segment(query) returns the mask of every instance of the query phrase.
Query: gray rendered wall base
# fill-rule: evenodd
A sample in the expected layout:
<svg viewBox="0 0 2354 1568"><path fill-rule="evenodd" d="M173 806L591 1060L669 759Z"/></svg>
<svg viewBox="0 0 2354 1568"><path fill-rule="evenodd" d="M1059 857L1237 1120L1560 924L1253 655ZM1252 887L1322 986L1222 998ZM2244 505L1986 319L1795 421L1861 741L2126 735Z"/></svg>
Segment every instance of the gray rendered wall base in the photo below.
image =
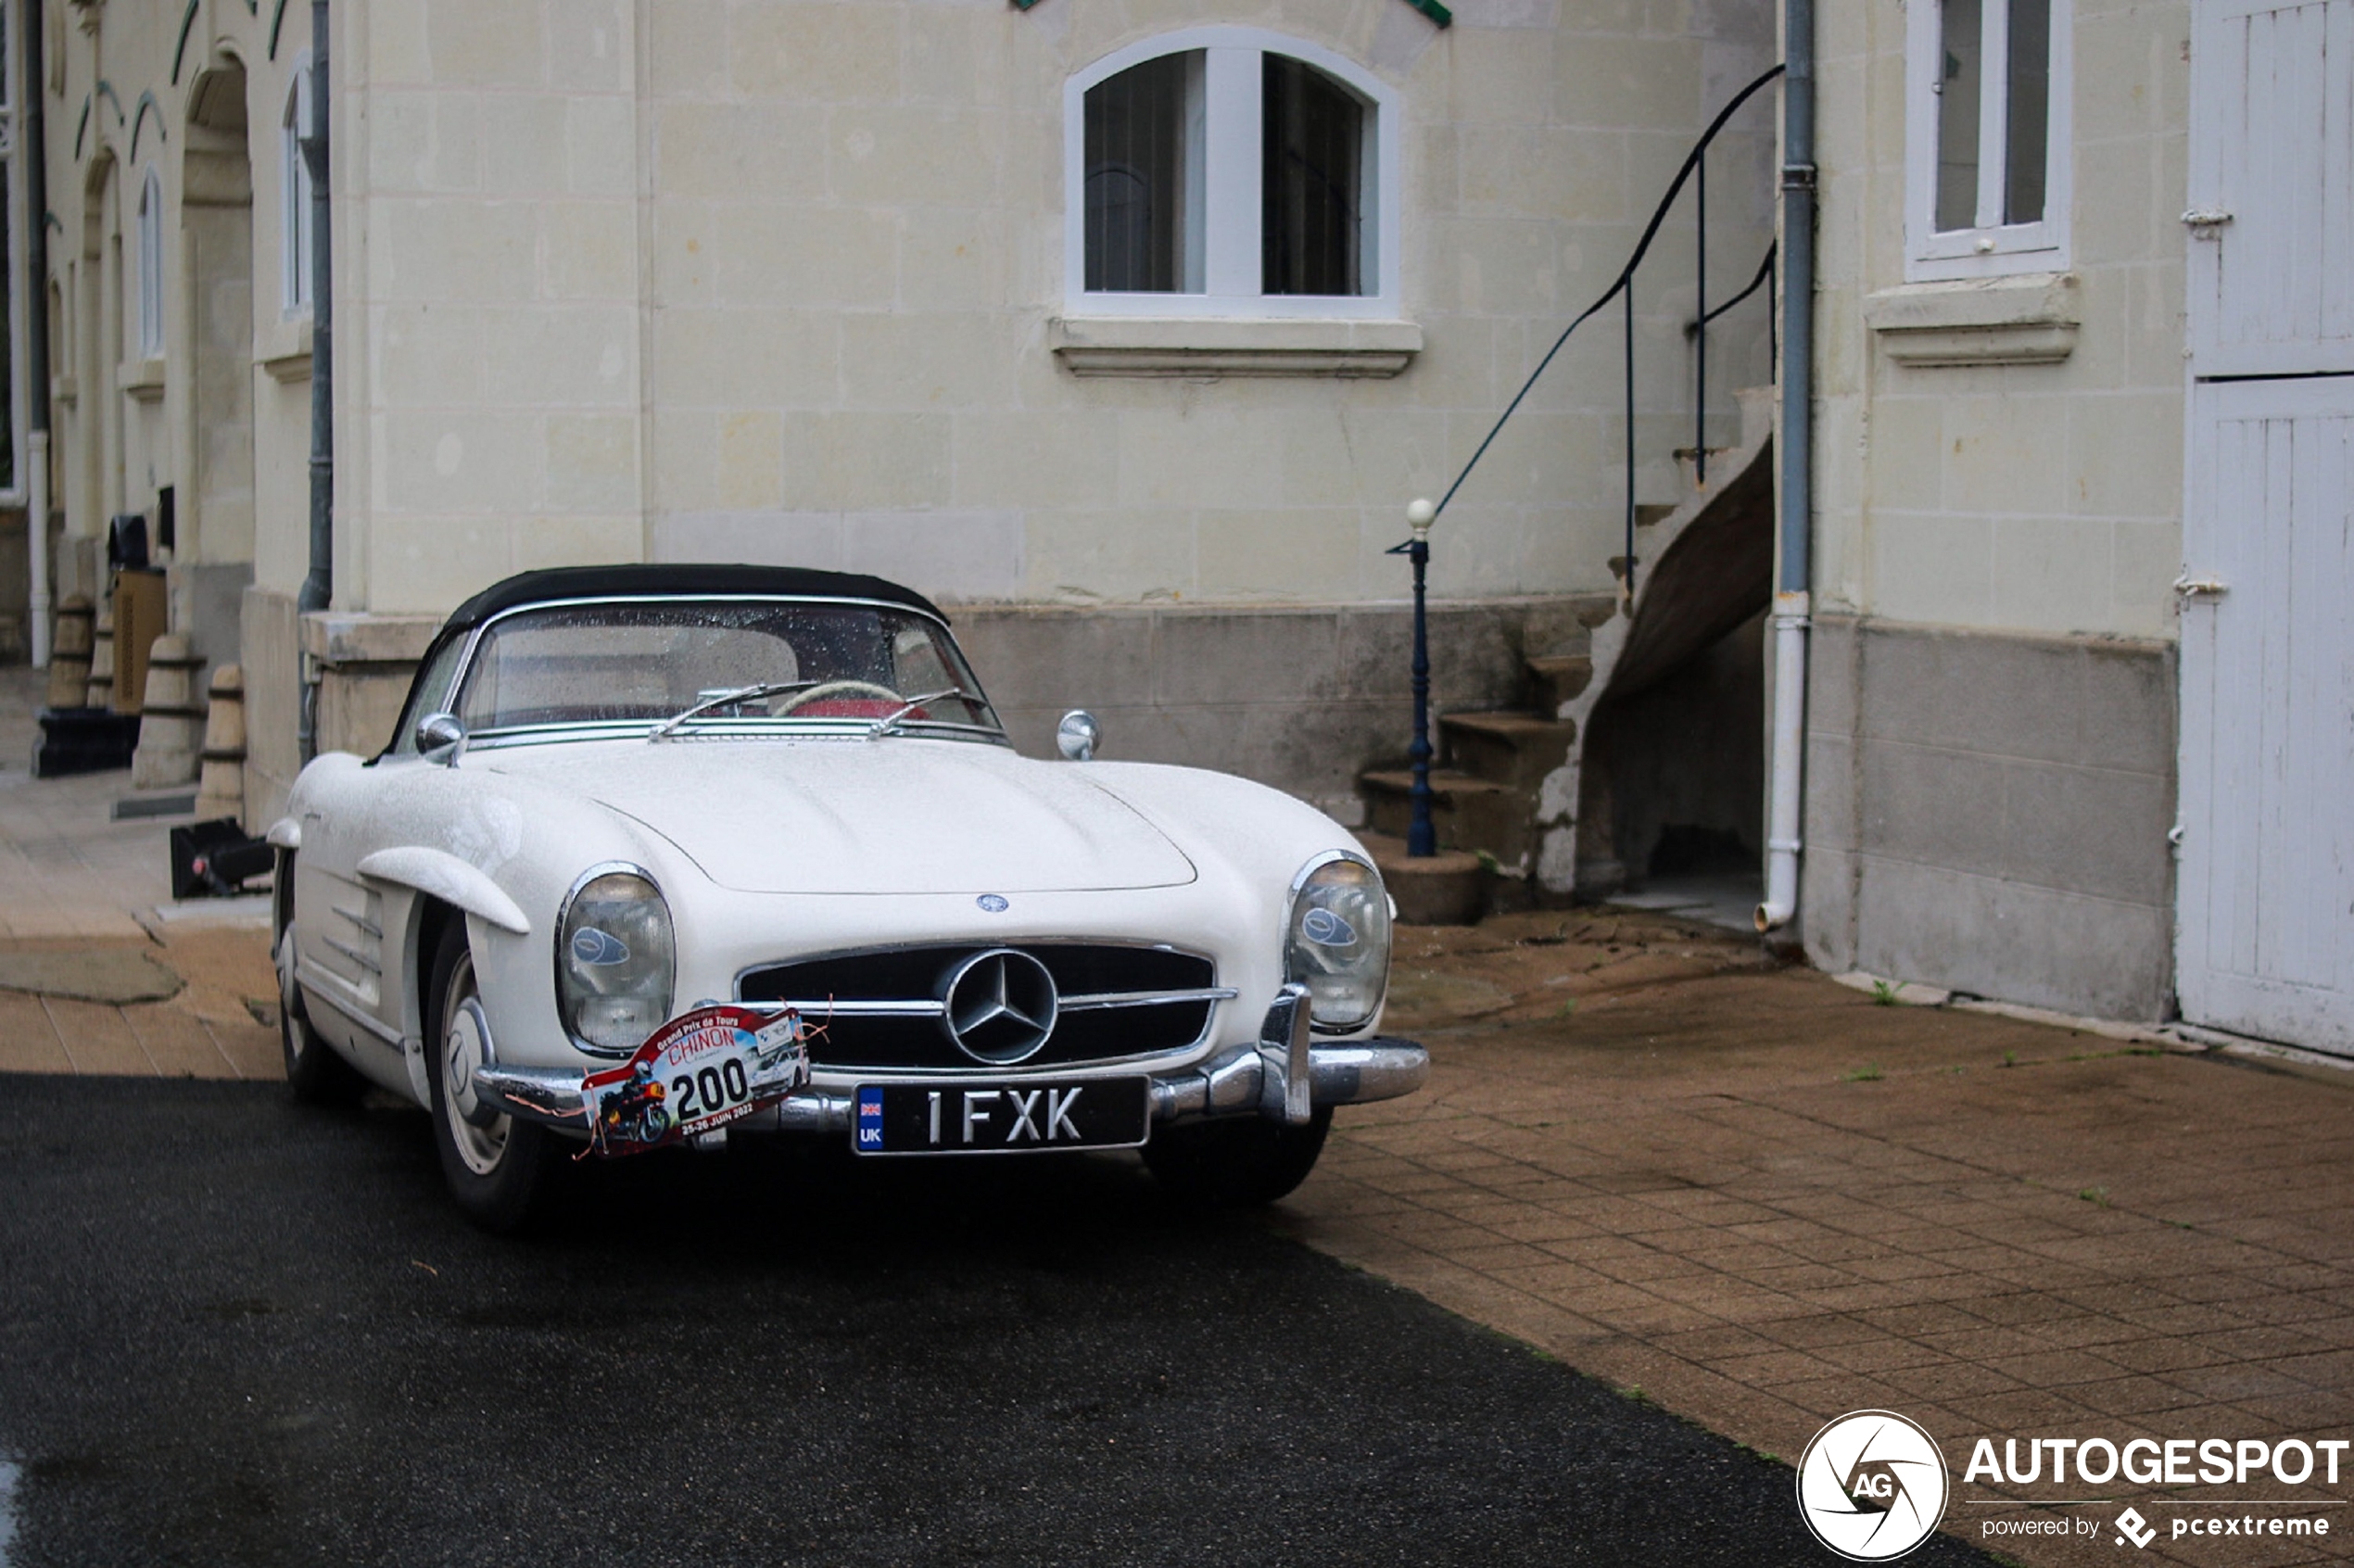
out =
<svg viewBox="0 0 2354 1568"><path fill-rule="evenodd" d="M968 604L947 607L956 633L1019 750L1052 757L1056 722L1069 708L1088 708L1102 723L1106 758L1183 764L1240 774L1292 793L1353 827L1363 821L1357 777L1368 767L1402 765L1411 739L1410 603L1260 607L1185 605L1076 608ZM1429 615L1432 723L1448 709L1506 707L1524 700L1527 678L1523 660L1558 651L1583 639L1578 599L1547 597L1433 603Z"/></svg>
<svg viewBox="0 0 2354 1568"><path fill-rule="evenodd" d="M2176 686L2171 645L2110 639L2031 638L1822 615L1814 624L1808 699L1805 840L1801 901L1803 940L1811 961L1831 972L1855 969L2087 1016L2149 1021L2170 1012Z"/></svg>

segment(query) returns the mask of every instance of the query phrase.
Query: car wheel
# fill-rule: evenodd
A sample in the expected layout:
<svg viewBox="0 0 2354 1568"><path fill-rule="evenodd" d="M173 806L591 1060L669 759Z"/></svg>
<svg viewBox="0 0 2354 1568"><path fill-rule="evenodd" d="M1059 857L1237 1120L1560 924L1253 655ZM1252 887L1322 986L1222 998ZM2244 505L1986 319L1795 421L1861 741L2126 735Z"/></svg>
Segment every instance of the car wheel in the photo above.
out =
<svg viewBox="0 0 2354 1568"><path fill-rule="evenodd" d="M478 986L462 921L454 918L445 929L433 966L427 1016L433 1028L429 1070L432 1118L442 1170L460 1208L480 1227L498 1233L513 1233L530 1220L560 1153L558 1142L546 1129L500 1114L480 1125L462 1113L453 1077L453 1062L462 1061L482 1022Z"/></svg>
<svg viewBox="0 0 2354 1568"><path fill-rule="evenodd" d="M1143 1159L1158 1182L1174 1196L1191 1202L1236 1207L1270 1204L1290 1194L1307 1178L1322 1153L1332 1121L1332 1106L1316 1107L1310 1121L1295 1127L1255 1118L1213 1120L1157 1131L1142 1151Z"/></svg>
<svg viewBox="0 0 2354 1568"><path fill-rule="evenodd" d="M291 927L280 931L273 957L279 988L279 1023L285 1077L297 1100L315 1105L346 1106L356 1104L367 1086L360 1073L319 1036L309 1020L303 997L295 978L295 942Z"/></svg>

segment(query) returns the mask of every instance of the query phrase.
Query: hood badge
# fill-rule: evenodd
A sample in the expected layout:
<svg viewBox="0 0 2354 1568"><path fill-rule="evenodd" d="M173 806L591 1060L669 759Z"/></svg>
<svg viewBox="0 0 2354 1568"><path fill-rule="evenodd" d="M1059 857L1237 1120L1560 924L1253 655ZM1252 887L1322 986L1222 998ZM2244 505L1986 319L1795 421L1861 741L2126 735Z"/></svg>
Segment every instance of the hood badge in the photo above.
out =
<svg viewBox="0 0 2354 1568"><path fill-rule="evenodd" d="M1002 895L992 893L984 893L976 899L977 905L984 912L994 914L1006 912L1009 907L1009 901Z"/></svg>

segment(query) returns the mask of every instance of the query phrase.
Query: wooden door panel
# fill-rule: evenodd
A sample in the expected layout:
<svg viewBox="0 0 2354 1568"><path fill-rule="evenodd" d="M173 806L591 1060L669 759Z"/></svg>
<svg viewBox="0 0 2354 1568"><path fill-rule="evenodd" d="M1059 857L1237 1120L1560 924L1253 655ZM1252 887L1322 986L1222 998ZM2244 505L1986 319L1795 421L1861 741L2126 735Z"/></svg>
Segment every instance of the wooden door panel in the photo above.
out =
<svg viewBox="0 0 2354 1568"><path fill-rule="evenodd" d="M2234 2L2201 4L2195 9L2189 219L2229 217L2189 229L2189 297L2194 371L2199 376L2288 374L2354 371L2354 0L2295 0L2272 4Z"/></svg>
<svg viewBox="0 0 2354 1568"><path fill-rule="evenodd" d="M2203 384L2195 388L2186 555L2190 577L2220 579L2228 591L2189 599L2183 620L2182 823L2178 984L2185 1016L2194 1021L2324 1049L2354 1052L2354 377Z"/></svg>

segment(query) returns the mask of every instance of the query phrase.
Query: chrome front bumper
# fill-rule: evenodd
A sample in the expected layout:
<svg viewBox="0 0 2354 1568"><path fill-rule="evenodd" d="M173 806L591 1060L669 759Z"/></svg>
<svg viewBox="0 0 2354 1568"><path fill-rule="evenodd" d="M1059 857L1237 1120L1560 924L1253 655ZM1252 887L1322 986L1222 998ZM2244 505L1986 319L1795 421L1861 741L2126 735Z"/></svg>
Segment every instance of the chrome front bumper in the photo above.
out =
<svg viewBox="0 0 2354 1568"><path fill-rule="evenodd" d="M1288 983L1266 1016L1259 1041L1229 1049L1207 1063L1149 1080L1155 1123L1253 1115L1297 1125L1311 1119L1315 1107L1390 1099L1411 1093L1425 1082L1430 1066L1426 1048L1411 1041L1387 1038L1320 1044L1310 1038L1306 987ZM472 1080L480 1101L509 1116L586 1133L580 1073L486 1064ZM854 1120L853 1096L812 1087L729 1125L729 1131L848 1135Z"/></svg>

